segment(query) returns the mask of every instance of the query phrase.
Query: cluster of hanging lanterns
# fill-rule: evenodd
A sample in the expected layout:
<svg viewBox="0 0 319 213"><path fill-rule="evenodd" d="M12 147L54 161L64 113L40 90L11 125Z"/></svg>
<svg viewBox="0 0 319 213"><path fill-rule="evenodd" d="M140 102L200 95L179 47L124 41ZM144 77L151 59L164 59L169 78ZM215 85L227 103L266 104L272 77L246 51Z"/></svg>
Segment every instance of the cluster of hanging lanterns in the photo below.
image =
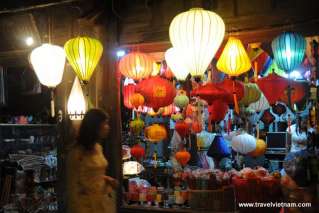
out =
<svg viewBox="0 0 319 213"><path fill-rule="evenodd" d="M85 99L80 83L87 84L89 81L100 59L103 51L103 47L100 41L89 37L76 37L66 42L63 48L59 46L46 43L34 49L30 55L30 61L37 76L41 84L42 84L52 89L51 112L51 116L54 118L55 114L53 92L54 88L61 83L65 65L66 58L67 58L77 76L74 81L68 102L68 112L71 120L80 120L87 109L87 104L88 100Z"/></svg>

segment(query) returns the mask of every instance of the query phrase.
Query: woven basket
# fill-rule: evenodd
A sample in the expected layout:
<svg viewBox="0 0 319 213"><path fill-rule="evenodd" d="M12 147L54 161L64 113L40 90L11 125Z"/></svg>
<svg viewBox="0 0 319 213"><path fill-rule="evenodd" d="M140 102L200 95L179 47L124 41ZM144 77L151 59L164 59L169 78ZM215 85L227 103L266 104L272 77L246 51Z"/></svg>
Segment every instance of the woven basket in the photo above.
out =
<svg viewBox="0 0 319 213"><path fill-rule="evenodd" d="M234 188L231 186L227 187L223 187L222 189L214 190L190 190L189 199L189 204L192 209L197 209L213 211L225 212L230 211L235 211L236 207L235 201L235 197Z"/></svg>

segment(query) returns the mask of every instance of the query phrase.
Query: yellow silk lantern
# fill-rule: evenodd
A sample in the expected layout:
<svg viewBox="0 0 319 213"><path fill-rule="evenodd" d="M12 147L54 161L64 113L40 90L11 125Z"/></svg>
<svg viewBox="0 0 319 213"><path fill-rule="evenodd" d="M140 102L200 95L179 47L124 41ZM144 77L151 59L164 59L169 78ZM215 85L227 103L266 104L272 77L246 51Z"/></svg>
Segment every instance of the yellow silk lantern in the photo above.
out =
<svg viewBox="0 0 319 213"><path fill-rule="evenodd" d="M245 48L243 46L242 42L238 39L231 37L230 37L227 42L223 51L217 63L217 67L220 71L225 73L231 76L238 76L250 70L251 66L251 63L249 57L246 52Z"/></svg>
<svg viewBox="0 0 319 213"><path fill-rule="evenodd" d="M77 37L72 39L71 39L65 43L64 47L68 61L70 63L79 79L84 83L87 83L90 79L102 55L103 49L101 42L95 39L88 37Z"/></svg>
<svg viewBox="0 0 319 213"><path fill-rule="evenodd" d="M181 54L180 56L185 63L188 71L192 76L202 76L205 72L207 68L222 42L225 34L225 25L220 16L213 12L199 8L193 8L188 11L178 14L172 21L169 28L169 32L170 40L174 48L178 48Z"/></svg>

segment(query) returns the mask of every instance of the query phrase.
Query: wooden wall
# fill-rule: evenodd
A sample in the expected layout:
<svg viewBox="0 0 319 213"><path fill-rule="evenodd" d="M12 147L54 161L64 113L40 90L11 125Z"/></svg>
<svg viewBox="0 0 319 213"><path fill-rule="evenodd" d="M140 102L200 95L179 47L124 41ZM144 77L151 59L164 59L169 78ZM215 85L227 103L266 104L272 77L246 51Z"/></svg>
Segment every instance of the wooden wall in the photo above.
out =
<svg viewBox="0 0 319 213"><path fill-rule="evenodd" d="M152 49L160 49L169 46L168 29L171 21L175 15L192 7L203 7L219 14L225 22L227 33L239 37L245 42L268 42L272 40L274 36L284 31L298 31L305 35L313 35L319 33L319 2L316 0L252 0L150 0L146 1L136 0L122 0L118 6L119 10L119 27L120 33L117 41L123 46L129 46L142 43L158 43L152 47L145 47L146 51L155 51Z"/></svg>

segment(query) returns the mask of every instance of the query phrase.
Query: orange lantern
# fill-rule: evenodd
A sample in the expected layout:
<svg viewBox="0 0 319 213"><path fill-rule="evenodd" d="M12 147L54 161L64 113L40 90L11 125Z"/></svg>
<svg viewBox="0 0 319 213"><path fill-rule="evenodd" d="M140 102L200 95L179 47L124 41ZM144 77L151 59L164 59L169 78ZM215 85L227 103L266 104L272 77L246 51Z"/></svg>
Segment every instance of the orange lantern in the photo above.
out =
<svg viewBox="0 0 319 213"><path fill-rule="evenodd" d="M150 126L146 127L144 133L146 138L151 142L155 142L155 143L163 140L166 139L167 135L167 132L164 126L157 124L153 124Z"/></svg>
<svg viewBox="0 0 319 213"><path fill-rule="evenodd" d="M138 108L138 107L143 105L144 103L144 97L139 93L135 93L133 94L129 97L129 101L132 106L136 108Z"/></svg>
<svg viewBox="0 0 319 213"><path fill-rule="evenodd" d="M249 153L248 154L253 157L257 157L263 155L265 153L267 146L267 145L264 140L260 139L257 139L256 142L256 149L253 151Z"/></svg>
<svg viewBox="0 0 319 213"><path fill-rule="evenodd" d="M183 138L187 136L188 134L189 136L190 131L189 126L186 122L182 121L177 121L175 125L175 129L178 134Z"/></svg>
<svg viewBox="0 0 319 213"><path fill-rule="evenodd" d="M130 109L134 108L135 107L131 104L130 100L131 96L135 93L135 84L128 84L123 87L123 92L124 106Z"/></svg>
<svg viewBox="0 0 319 213"><path fill-rule="evenodd" d="M153 70L154 61L151 57L146 54L139 52L132 52L122 57L119 63L119 69L122 75L127 76L125 77L131 78L135 80L140 80L144 78L146 78L150 76Z"/></svg>
<svg viewBox="0 0 319 213"><path fill-rule="evenodd" d="M144 96L145 100L145 105L149 107L151 107L156 111L161 107L167 106L171 104L172 104L173 101L175 96L176 96L176 92L175 88L171 82L158 76L154 76L156 77L151 77L140 82L139 83L136 88L136 91L140 93Z"/></svg>
<svg viewBox="0 0 319 213"><path fill-rule="evenodd" d="M196 134L196 133L200 133L202 130L202 123L198 121L193 121L192 124L192 128L191 126L192 132Z"/></svg>
<svg viewBox="0 0 319 213"><path fill-rule="evenodd" d="M191 157L191 155L188 151L184 150L182 151L180 151L176 152L175 157L178 162L183 166L185 166L189 161Z"/></svg>
<svg viewBox="0 0 319 213"><path fill-rule="evenodd" d="M139 144L134 145L131 149L131 151L130 151L132 156L136 158L138 160L139 160L145 156L145 149Z"/></svg>
<svg viewBox="0 0 319 213"><path fill-rule="evenodd" d="M193 105L192 107L191 103L190 105L189 103L186 108L186 109L185 113L187 117L192 117L195 110Z"/></svg>

